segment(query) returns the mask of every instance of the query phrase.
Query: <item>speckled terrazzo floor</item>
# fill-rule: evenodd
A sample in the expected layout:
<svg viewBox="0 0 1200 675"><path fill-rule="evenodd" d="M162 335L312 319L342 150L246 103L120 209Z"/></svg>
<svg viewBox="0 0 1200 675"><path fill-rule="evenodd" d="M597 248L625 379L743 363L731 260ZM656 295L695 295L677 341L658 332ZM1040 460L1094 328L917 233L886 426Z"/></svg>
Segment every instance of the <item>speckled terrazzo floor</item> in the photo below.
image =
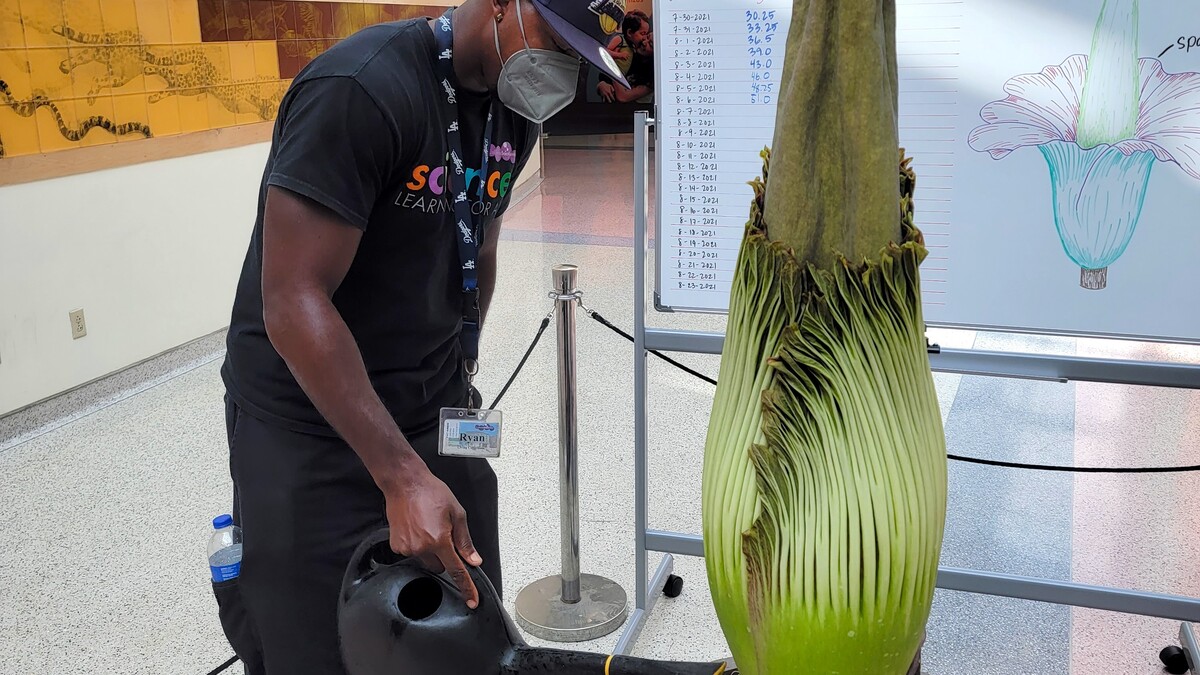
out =
<svg viewBox="0 0 1200 675"><path fill-rule="evenodd" d="M47 412L20 422L0 419L0 585L0 673L205 673L228 657L207 581L202 550L210 517L228 509L229 489L219 376L219 335L191 346L165 364L94 391L95 401L74 401L66 418ZM1193 497L1200 486L1197 474L1149 476L1077 476L952 464L950 509L943 564L1200 596L1200 568L1193 536L1200 524ZM501 252L503 266L485 341L482 388L489 399L513 369L549 306L550 267L559 262L578 263L585 302L622 327L632 327L628 151L562 150L546 153L547 182L511 212ZM938 374L936 379L951 452L979 457L1078 465L1200 464L1200 393L1094 384L1059 384ZM939 590L925 654L925 673L1054 674L1160 673L1156 652L1176 639L1176 622ZM580 314L578 341L583 571L612 577L633 593L632 350L624 340ZM506 598L558 568L557 431L553 331L549 331L505 400L506 453L496 464L501 482ZM650 418L671 432L651 430L651 527L696 533L699 529L700 456L712 387L651 358ZM636 654L665 658L696 659L725 657L699 559L676 558L676 571L686 579L682 597L661 601L636 646ZM1200 362L1200 350L1071 339L939 331L935 337L946 346ZM720 317L653 316L657 325L720 330ZM716 357L684 355L679 359L706 373L716 374ZM579 647L604 652L616 642L616 633Z"/></svg>

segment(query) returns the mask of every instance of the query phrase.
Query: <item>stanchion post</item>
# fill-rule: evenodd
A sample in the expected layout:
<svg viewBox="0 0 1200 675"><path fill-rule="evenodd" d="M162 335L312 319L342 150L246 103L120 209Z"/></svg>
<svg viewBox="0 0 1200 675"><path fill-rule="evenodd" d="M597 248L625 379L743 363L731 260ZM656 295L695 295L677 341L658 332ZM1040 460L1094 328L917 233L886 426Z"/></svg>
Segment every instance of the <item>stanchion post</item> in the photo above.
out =
<svg viewBox="0 0 1200 675"><path fill-rule="evenodd" d="M579 497L577 401L576 321L575 308L580 296L576 286L578 268L573 265L556 265L552 271L552 297L557 303L560 493L561 574L543 578L523 588L516 598L515 613L518 625L533 636L554 642L577 642L595 639L616 631L624 622L628 612L626 593L616 582L606 578L581 572L579 538Z"/></svg>
<svg viewBox="0 0 1200 675"><path fill-rule="evenodd" d="M576 299L576 267L572 265L558 265L552 271L554 288L557 293L557 346L558 366L561 529L562 601L568 604L578 603L580 599L578 464L577 412L576 316L574 306Z"/></svg>

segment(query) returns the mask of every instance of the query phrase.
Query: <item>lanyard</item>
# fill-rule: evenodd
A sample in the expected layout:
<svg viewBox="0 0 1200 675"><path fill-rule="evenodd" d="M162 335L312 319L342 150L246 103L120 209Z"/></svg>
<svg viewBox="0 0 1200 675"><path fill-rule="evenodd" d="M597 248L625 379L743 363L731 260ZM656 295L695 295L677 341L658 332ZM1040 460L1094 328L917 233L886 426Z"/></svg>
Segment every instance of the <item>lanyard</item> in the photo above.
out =
<svg viewBox="0 0 1200 675"><path fill-rule="evenodd" d="M451 166L446 168L448 198L452 199L463 282L462 296L463 326L460 338L468 380L477 373L480 329L480 319L477 262L483 209L478 217L473 214L469 199L455 88L457 79L453 71L453 48L451 20L453 7L440 17L433 31L438 50L437 59L441 87L444 93L443 101L449 124L447 132ZM494 106L489 110L482 143L482 159L479 172L481 189L486 180L490 139L493 129Z"/></svg>

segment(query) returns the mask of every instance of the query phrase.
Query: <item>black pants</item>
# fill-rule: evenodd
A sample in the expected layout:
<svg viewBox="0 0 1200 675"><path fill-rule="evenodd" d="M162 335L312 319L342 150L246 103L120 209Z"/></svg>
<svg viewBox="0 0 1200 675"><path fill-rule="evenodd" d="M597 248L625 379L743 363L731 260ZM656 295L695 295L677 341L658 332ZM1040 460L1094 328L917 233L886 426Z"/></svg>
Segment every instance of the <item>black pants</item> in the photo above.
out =
<svg viewBox="0 0 1200 675"><path fill-rule="evenodd" d="M356 546L371 532L386 525L385 500L355 452L340 439L303 434L270 425L242 411L226 397L231 473L234 486L233 517L244 533L241 574L233 580L214 585L222 626L235 652L245 664L246 675L337 675L345 673L340 657L336 613L338 595L346 565ZM473 541L484 560L483 569L498 592L502 587L498 529L496 476L487 461L438 456L436 429L408 439L433 473L449 487L466 511Z"/></svg>

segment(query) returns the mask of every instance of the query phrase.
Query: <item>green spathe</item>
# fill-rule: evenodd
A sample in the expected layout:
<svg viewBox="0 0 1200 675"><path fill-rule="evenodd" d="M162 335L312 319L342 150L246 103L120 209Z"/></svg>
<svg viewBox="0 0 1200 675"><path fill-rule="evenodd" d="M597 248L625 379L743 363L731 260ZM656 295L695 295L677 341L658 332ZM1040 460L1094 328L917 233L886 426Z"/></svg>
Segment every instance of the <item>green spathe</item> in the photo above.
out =
<svg viewBox="0 0 1200 675"><path fill-rule="evenodd" d="M757 205L739 256L718 385L706 444L703 489L703 515L706 563L717 613L741 674L782 675L789 673L905 673L915 656L930 611L944 528L946 496L946 459L941 417L927 357L917 269L926 252L908 213L901 244L886 244L874 259L857 265L843 259L830 270L800 263L783 245L766 239ZM755 183L761 205L762 182Z"/></svg>
<svg viewBox="0 0 1200 675"><path fill-rule="evenodd" d="M924 337L919 267L927 253L913 219L914 174L896 146L894 4L887 0L797 0L788 39L783 91L772 150L764 153L763 177L753 182L755 199L735 270L725 343L704 456L703 525L707 569L716 612L741 674L788 675L795 673L906 673L918 651L931 606L944 529L947 486L945 440Z"/></svg>

